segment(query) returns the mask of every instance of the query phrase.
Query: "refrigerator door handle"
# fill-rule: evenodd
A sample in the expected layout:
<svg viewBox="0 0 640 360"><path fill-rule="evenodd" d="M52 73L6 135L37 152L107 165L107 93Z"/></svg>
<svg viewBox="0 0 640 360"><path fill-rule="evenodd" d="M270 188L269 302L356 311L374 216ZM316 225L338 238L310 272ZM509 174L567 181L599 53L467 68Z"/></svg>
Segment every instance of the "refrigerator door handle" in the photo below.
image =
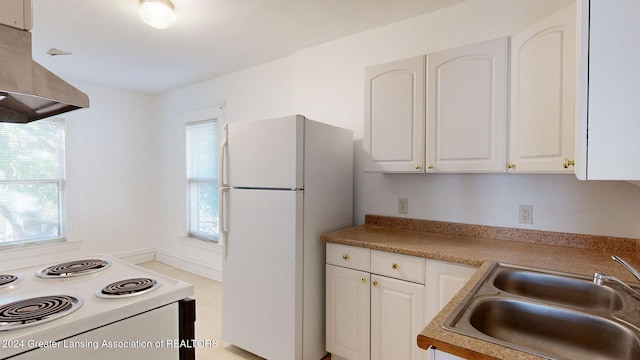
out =
<svg viewBox="0 0 640 360"><path fill-rule="evenodd" d="M220 146L218 167L219 166L218 172L219 194L218 204L219 222L219 229L222 248L224 257L227 257L227 238L228 240L225 213L225 203L224 199L226 194L230 188L228 184L225 183L225 175L226 151L228 144L228 124L224 123L223 127L222 138Z"/></svg>
<svg viewBox="0 0 640 360"><path fill-rule="evenodd" d="M219 167L218 171L219 183L219 188L228 187L230 186L225 182L225 170L224 172L226 161L226 150L228 146L228 124L224 124L223 127L222 138L220 146L219 157L219 161L218 163Z"/></svg>
<svg viewBox="0 0 640 360"><path fill-rule="evenodd" d="M228 238L227 234L228 234L226 223L225 208L225 196L230 189L229 187L220 187L219 190L219 197L218 201L219 211L219 230L222 248L223 253L223 257L227 257L227 244Z"/></svg>

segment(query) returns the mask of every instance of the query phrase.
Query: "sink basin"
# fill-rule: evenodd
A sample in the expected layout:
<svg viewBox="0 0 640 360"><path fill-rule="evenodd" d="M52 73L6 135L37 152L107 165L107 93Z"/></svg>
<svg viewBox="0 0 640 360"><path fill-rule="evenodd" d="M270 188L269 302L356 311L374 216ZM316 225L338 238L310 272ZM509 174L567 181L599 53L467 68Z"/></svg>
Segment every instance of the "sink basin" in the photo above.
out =
<svg viewBox="0 0 640 360"><path fill-rule="evenodd" d="M509 293L529 298L575 307L605 311L617 311L623 308L623 299L619 292L609 287L596 285L589 279L581 279L530 271L512 270L506 270L496 275L493 282L494 287Z"/></svg>
<svg viewBox="0 0 640 360"><path fill-rule="evenodd" d="M638 302L618 289L594 284L589 277L578 275L505 264L494 263L443 325L445 329L551 359L575 360L590 359L613 360L640 359L640 315Z"/></svg>
<svg viewBox="0 0 640 360"><path fill-rule="evenodd" d="M640 339L637 333L622 325L608 319L575 311L511 299L491 299L481 301L474 306L468 320L471 326L486 335L500 341L504 344L512 344L538 350L541 355L562 359L640 359Z"/></svg>

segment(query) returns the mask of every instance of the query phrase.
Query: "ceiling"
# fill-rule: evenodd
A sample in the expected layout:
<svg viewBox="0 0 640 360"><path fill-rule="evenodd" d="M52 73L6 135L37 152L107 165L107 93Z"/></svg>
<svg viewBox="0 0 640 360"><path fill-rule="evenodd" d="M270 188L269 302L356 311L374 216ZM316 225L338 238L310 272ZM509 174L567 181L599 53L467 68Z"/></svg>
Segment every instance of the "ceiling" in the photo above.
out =
<svg viewBox="0 0 640 360"><path fill-rule="evenodd" d="M287 56L297 50L339 38L344 36L432 11L463 1L459 0L173 0L178 21L172 27L164 30L153 29L142 22L137 13L139 0L33 0L33 58L43 66L71 82L78 81L127 89L152 94L160 93ZM45 53L53 47L73 54L60 56L50 56Z"/></svg>

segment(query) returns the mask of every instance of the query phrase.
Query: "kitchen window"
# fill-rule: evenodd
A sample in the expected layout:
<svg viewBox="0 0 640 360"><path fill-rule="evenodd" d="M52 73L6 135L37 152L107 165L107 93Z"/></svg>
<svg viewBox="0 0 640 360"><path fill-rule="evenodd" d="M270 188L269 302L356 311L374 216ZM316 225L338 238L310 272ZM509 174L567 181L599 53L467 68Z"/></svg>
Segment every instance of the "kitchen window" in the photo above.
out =
<svg viewBox="0 0 640 360"><path fill-rule="evenodd" d="M218 200L218 122L214 120L186 123L187 184L188 190L187 201L188 232L190 236L205 240L217 242L219 233Z"/></svg>
<svg viewBox="0 0 640 360"><path fill-rule="evenodd" d="M0 246L55 240L62 240L65 236L66 211L65 140L65 121L60 119L46 119L24 124L0 123Z"/></svg>

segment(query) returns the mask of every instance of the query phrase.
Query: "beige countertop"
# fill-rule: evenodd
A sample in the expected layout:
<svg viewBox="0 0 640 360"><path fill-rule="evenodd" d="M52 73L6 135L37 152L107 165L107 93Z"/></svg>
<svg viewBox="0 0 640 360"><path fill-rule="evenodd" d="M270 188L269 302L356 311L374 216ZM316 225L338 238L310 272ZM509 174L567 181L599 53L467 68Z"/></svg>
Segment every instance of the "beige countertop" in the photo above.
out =
<svg viewBox="0 0 640 360"><path fill-rule="evenodd" d="M322 236L324 241L416 256L432 259L476 266L480 269L460 291L424 329L418 336L418 345L423 348L434 346L446 352L469 359L539 359L543 358L445 330L442 325L445 320L455 309L487 270L492 262L501 262L592 276L594 272L607 273L628 281L635 281L629 272L611 260L610 255L617 254L634 266L640 268L636 239L619 238L470 225L367 215L364 225L336 231Z"/></svg>

